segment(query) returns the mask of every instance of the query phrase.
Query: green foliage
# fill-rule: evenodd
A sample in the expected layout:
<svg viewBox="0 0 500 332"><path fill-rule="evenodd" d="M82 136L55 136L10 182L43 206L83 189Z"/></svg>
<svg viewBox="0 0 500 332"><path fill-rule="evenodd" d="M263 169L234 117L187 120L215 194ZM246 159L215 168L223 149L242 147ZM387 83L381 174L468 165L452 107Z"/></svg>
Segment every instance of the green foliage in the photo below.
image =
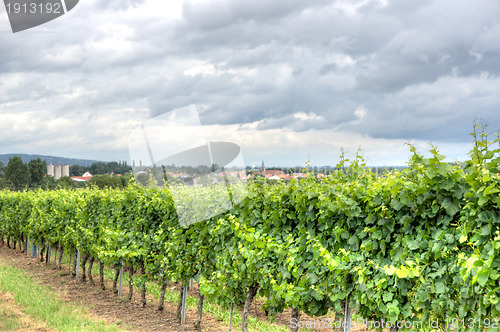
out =
<svg viewBox="0 0 500 332"><path fill-rule="evenodd" d="M41 243L45 241L78 248L109 264L118 264L123 261L136 266L145 261L147 273L140 282L165 278L184 283L194 276L206 297L224 306L234 303L241 307L251 286L258 285L259 294L267 299L264 305L272 314L294 306L310 315L321 316L330 311L341 311L340 302L349 298L358 316L369 320L422 321L437 320L443 324L450 318L482 320L500 316L500 229L500 189L498 136L492 142L481 128L474 136L475 145L465 169L445 162L435 147L430 148L431 158L425 158L410 144L411 155L407 168L376 175L367 167L359 152L350 160L344 155L331 175L318 180L311 173L307 178L269 184L252 182L245 201L222 214L186 227L180 227L170 191L142 188L134 184L121 191L109 190L58 191L29 193L0 192L0 234L16 237L24 234ZM201 186L181 186L183 197L194 200L205 193ZM215 207L206 202L191 211L193 217ZM220 192L212 195L224 195L224 186Z"/></svg>
<svg viewBox="0 0 500 332"><path fill-rule="evenodd" d="M111 173L119 174L123 174L131 170L131 167L127 166L125 162L110 162L106 163L102 162L96 162L98 163L94 163L88 168L84 168L84 171L89 171L94 175L110 174Z"/></svg>
<svg viewBox="0 0 500 332"><path fill-rule="evenodd" d="M5 178L12 183L14 190L21 190L27 188L30 183L31 178L30 175L30 170L28 165L24 164L20 156L15 156L12 158L10 158L8 164L5 169Z"/></svg>
<svg viewBox="0 0 500 332"><path fill-rule="evenodd" d="M8 164L4 171L5 179L0 180L0 188L7 189L20 190L29 188L39 188L45 186L46 188L46 183L44 180L46 173L47 166L45 161L42 161L40 158L31 160L29 163L24 163L20 156L15 156L10 159Z"/></svg>
<svg viewBox="0 0 500 332"><path fill-rule="evenodd" d="M46 174L47 168L46 162L41 160L40 158L39 158L31 160L28 164L28 166L30 173L30 186L34 188L38 188L41 187L44 178Z"/></svg>
<svg viewBox="0 0 500 332"><path fill-rule="evenodd" d="M11 182L4 177L0 177L0 190L12 190L13 188L13 186Z"/></svg>
<svg viewBox="0 0 500 332"><path fill-rule="evenodd" d="M57 185L57 183L53 176L45 176L42 180L40 188L44 189L45 190L52 190L56 189Z"/></svg>
<svg viewBox="0 0 500 332"><path fill-rule="evenodd" d="M62 177L56 181L56 187L62 189L72 189L76 188L75 183L70 177L65 176L63 177Z"/></svg>
<svg viewBox="0 0 500 332"><path fill-rule="evenodd" d="M79 165L74 165L70 166L70 176L81 176L88 171L94 175L98 175L109 174L113 173L116 174L124 174L130 171L131 167L127 165L126 161L120 161L118 162L100 162L94 163L90 166L86 167Z"/></svg>
<svg viewBox="0 0 500 332"><path fill-rule="evenodd" d="M108 174L105 174L101 175L94 175L90 181L90 185L91 187L95 187L100 189L109 188L113 188L118 189L122 188L126 185L121 177L116 176L112 177Z"/></svg>
<svg viewBox="0 0 500 332"><path fill-rule="evenodd" d="M85 172L85 168L83 166L79 165L74 165L70 166L70 176L82 176Z"/></svg>

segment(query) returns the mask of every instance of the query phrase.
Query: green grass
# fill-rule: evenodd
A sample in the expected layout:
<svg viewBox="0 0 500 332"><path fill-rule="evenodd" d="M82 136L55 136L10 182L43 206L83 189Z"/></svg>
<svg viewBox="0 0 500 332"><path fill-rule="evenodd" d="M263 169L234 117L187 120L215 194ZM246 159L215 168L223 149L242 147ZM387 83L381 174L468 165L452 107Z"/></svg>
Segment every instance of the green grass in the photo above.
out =
<svg viewBox="0 0 500 332"><path fill-rule="evenodd" d="M18 316L11 310L3 308L1 308L0 311L0 331L13 331L18 330L23 327L24 327L21 321L19 316Z"/></svg>
<svg viewBox="0 0 500 332"><path fill-rule="evenodd" d="M103 321L99 321L89 318L86 308L66 303L58 300L56 294L46 286L39 285L23 270L8 265L0 264L0 289L4 292L9 292L13 294L16 303L20 306L23 313L28 315L36 320L44 322L48 328L60 331L79 331L83 330L94 331L120 331L116 325L110 325ZM12 316L8 309L0 313L0 317L2 322L0 326L3 331L4 325L6 330L10 328L15 329L19 326L19 320Z"/></svg>

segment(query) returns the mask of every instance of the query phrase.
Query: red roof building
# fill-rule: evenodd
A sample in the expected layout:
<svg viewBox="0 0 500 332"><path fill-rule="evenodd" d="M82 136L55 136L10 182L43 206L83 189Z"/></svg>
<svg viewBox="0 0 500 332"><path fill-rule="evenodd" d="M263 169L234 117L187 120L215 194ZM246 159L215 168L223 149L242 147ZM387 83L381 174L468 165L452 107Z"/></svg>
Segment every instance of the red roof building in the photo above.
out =
<svg viewBox="0 0 500 332"><path fill-rule="evenodd" d="M78 182L87 182L91 180L93 176L90 172L86 172L81 176L77 176L71 177L72 180Z"/></svg>

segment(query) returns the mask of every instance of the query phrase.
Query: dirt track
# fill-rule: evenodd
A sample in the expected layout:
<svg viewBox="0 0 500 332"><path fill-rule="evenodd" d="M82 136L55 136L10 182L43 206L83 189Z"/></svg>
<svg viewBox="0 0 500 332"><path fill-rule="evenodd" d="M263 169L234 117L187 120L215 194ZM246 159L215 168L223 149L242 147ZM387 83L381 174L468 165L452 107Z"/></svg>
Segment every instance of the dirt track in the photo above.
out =
<svg viewBox="0 0 500 332"><path fill-rule="evenodd" d="M86 306L93 317L112 323L124 323L128 330L133 331L195 331L193 324L196 319L196 310L188 309L186 313L186 324L182 325L177 323L176 316L177 306L166 301L162 312L157 310L157 298L147 294L147 308L141 308L139 291L134 290L134 295L131 301L127 300L128 285L124 285L124 295L119 298L112 293L112 284L110 280L105 280L106 290L102 291L100 287L77 281L68 274L68 265L63 266L61 271L53 264L46 265L38 259L28 257L17 250L9 249L0 245L0 262L26 270L37 283L49 286L62 301ZM204 311L202 322L202 331L210 331L219 332L228 330L228 326ZM256 317L260 320L269 322L269 318L264 315L262 304L256 299L252 305L250 312L251 316ZM286 328L290 326L291 310L286 310L281 314L276 315L275 323ZM319 321L323 318L313 318L303 315L300 320L309 321ZM38 328L31 331L48 331L42 323L36 322ZM188 295L197 298L198 291L195 287ZM333 331L333 329L313 329L311 331ZM353 328L352 331L368 331L364 328ZM14 301L3 301L5 303L15 305ZM232 331L239 331L238 326L233 326ZM94 275L94 280L98 282L98 275ZM168 287L177 287L172 282Z"/></svg>
<svg viewBox="0 0 500 332"><path fill-rule="evenodd" d="M157 302L151 295L147 296L147 308L141 309L139 301L139 296L136 292L130 302L124 297L119 298L112 293L112 285L111 281L106 281L106 290L102 291L99 287L77 281L70 277L67 272L67 266L61 271L52 264L48 266L38 260L27 256L21 252L2 247L0 251L0 259L3 263L27 270L32 277L37 283L49 286L64 301L85 306L91 314L97 318L106 320L111 323L122 322L132 331L196 331L193 326L196 316L196 311L187 309L186 318L187 324L181 325L176 322L176 306L165 301L165 309L161 312L156 310ZM202 331L227 331L227 327L204 312L202 324ZM15 302L6 300L11 299L10 294L2 294L2 305L7 305L12 310L16 310ZM45 330L43 325L35 331L41 331ZM124 291L125 296L129 295Z"/></svg>

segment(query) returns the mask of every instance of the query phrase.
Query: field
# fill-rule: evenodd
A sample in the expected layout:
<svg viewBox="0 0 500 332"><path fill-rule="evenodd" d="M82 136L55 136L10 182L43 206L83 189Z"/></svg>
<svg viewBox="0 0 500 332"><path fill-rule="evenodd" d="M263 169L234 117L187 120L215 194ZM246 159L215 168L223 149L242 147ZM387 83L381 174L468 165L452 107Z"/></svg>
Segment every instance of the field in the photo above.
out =
<svg viewBox="0 0 500 332"><path fill-rule="evenodd" d="M136 295L130 302L125 295L129 294L124 290L124 296L116 297L111 290L114 271L106 269L105 292L98 287L75 280L68 269L68 263L65 259L64 269L60 270L54 262L47 264L18 251L0 246L0 286L1 320L0 331L45 331L88 330L92 328L79 325L71 319L73 315L62 311L65 323L49 320L49 325L45 321L48 316L53 316L55 312L49 311L38 313L36 307L40 305L30 298L22 307L15 301L15 294L19 292L18 287L13 289L1 281L7 278L25 288L32 294L34 288L41 292L44 297L59 301L59 306L70 304L72 311L76 308L77 318L86 317L91 321L100 322L100 330L123 331L197 331L192 324L196 319L197 284L188 292L191 300L187 310L186 325L179 325L176 319L176 309L177 286L173 283L169 283L169 294L163 312L158 311L156 307L158 299L158 288L151 284L148 288L152 294L147 294L147 308L140 308L140 300ZM251 310L250 330L288 331L290 315L290 309L278 315L274 323L262 312L262 302L254 301ZM202 331L228 331L229 312L213 305L213 313L204 313ZM364 328L355 328L351 331L370 331ZM239 331L240 327L233 324L232 331ZM55 328L50 328L50 323L59 325ZM24 275L28 276L20 282L19 277ZM320 331L325 329L310 329L310 331ZM128 283L128 278L124 278L124 283ZM91 330L98 330L94 325ZM334 318L331 314L328 318Z"/></svg>
<svg viewBox="0 0 500 332"><path fill-rule="evenodd" d="M45 247L62 248L68 253L81 252L81 275L99 285L98 272L85 273L89 263L113 268L115 284L122 266L135 270L134 283L138 286L139 308L147 307L146 291L155 292L160 286L160 307L163 292L176 283L178 292L193 279L203 295L196 314L187 318L199 328L210 328L210 318L198 316L205 310L211 312L217 303L226 313L232 304L240 313L232 320L245 331L255 301L273 317L286 321L328 316L348 321L358 318L376 321L392 322L391 330L398 330L398 324L423 322L426 330L436 329L426 323L435 321L444 330L447 322L463 322L463 330L481 330L499 317L500 217L500 186L498 150L488 150L491 143L478 139L465 167L442 162L443 157L434 148L426 159L411 146L413 154L406 169L378 176L369 171L360 155L352 161L342 160L335 173L322 179L312 177L273 184L252 182L245 200L222 214L184 227L179 224L169 191L132 187L123 191L111 190L0 192L0 234L8 247L17 241L24 247L27 240L40 245L42 260ZM185 187L185 196L192 197L205 194L199 187ZM182 293L172 293L179 300L175 320L181 321ZM257 320L252 328L267 331L273 327ZM201 206L191 213L201 213L211 207Z"/></svg>

